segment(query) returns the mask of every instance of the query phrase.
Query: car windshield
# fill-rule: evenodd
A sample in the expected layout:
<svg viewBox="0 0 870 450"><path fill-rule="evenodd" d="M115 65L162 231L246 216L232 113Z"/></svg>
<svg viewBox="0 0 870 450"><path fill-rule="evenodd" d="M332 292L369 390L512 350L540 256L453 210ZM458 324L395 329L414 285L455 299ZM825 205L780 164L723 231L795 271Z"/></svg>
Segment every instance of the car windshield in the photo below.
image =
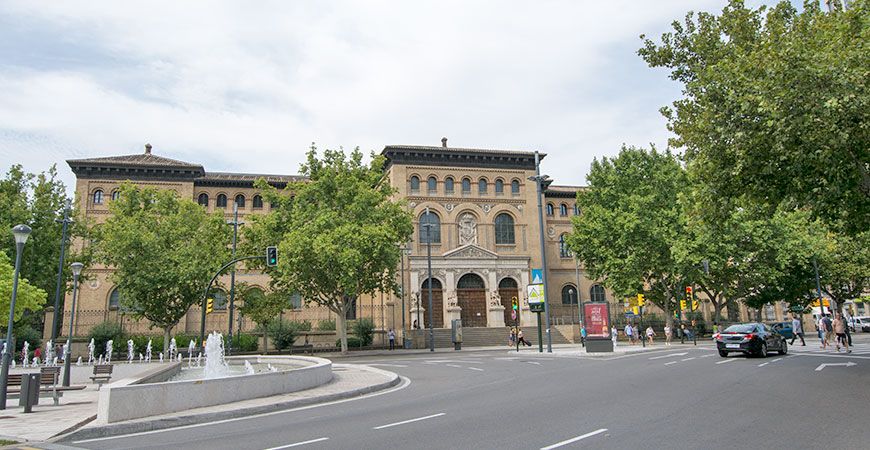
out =
<svg viewBox="0 0 870 450"><path fill-rule="evenodd" d="M750 333L755 331L755 324L739 324L733 325L728 327L724 332L727 333Z"/></svg>

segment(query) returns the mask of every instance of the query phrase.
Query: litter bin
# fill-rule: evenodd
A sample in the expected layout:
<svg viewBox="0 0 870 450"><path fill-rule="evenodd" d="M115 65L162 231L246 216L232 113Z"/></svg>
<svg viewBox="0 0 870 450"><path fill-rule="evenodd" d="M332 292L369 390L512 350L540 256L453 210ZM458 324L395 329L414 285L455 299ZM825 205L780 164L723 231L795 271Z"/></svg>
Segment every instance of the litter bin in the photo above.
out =
<svg viewBox="0 0 870 450"><path fill-rule="evenodd" d="M24 406L24 413L28 413L32 412L32 406L38 404L40 389L40 373L26 373L22 378L22 382L21 391L19 399L19 406Z"/></svg>

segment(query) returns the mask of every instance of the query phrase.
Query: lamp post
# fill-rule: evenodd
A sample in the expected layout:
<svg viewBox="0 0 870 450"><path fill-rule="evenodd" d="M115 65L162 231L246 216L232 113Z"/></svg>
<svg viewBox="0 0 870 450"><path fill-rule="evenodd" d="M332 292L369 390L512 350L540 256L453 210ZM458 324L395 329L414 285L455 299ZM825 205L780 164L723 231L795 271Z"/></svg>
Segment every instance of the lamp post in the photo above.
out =
<svg viewBox="0 0 870 450"><path fill-rule="evenodd" d="M537 202L539 221L541 255L542 263L542 273L544 293L544 303L545 325L547 341L547 352L552 354L552 342L550 328L549 305L549 295L547 279L548 273L547 266L543 214L542 207L542 192L549 179L547 175L540 175L540 159L539 152L535 150L535 157L536 175L527 178L536 183Z"/></svg>
<svg viewBox="0 0 870 450"><path fill-rule="evenodd" d="M423 225L426 229L427 253L427 258L428 278L427 282L428 286L428 310L429 332L429 342L430 352L434 352L434 340L433 307L432 278L431 253L431 240L430 231L432 224L428 206L425 210L426 223Z"/></svg>
<svg viewBox="0 0 870 450"><path fill-rule="evenodd" d="M581 327L583 323L583 311L582 304L580 298L580 280L579 261L575 254L575 262L576 280L577 294L578 316Z"/></svg>
<svg viewBox="0 0 870 450"><path fill-rule="evenodd" d="M51 340L56 341L58 330L58 326L61 322L62 318L59 311L60 307L61 288L63 284L63 272L67 235L68 225L74 222L69 216L71 206L68 200L65 206L63 220L56 220L56 222L62 223L62 235L60 247L60 255L58 269L54 307L54 311L52 323Z"/></svg>
<svg viewBox="0 0 870 450"><path fill-rule="evenodd" d="M228 338L226 348L228 354L230 354L232 350L234 303L235 291L235 266L234 264L230 276L230 294L228 310ZM237 237L238 233L238 227L244 223L238 221L238 204L234 199L233 214L234 212L233 220L226 223L233 226L232 259L236 258Z"/></svg>
<svg viewBox="0 0 870 450"><path fill-rule="evenodd" d="M71 269L73 276L73 294L70 315L70 322L68 338L66 344L66 350L64 356L64 372L62 385L66 387L70 386L71 354L71 339L73 332L74 320L76 308L78 278L81 273L83 266L82 262L75 262L71 264Z"/></svg>
<svg viewBox="0 0 870 450"><path fill-rule="evenodd" d="M410 253L410 247L403 246L399 248L401 253L400 256L400 264L401 292L401 303L402 325L402 348L405 348L406 331L405 302L405 288L404 267L404 263L405 255Z"/></svg>
<svg viewBox="0 0 870 450"><path fill-rule="evenodd" d="M12 336L15 306L16 300L21 258L23 252L23 248L32 230L29 226L21 224L14 227L12 231L16 245L16 255L13 279L13 283L5 347L6 351L2 355L2 369L0 369L0 410L6 408L8 377L11 357L15 350L12 344Z"/></svg>

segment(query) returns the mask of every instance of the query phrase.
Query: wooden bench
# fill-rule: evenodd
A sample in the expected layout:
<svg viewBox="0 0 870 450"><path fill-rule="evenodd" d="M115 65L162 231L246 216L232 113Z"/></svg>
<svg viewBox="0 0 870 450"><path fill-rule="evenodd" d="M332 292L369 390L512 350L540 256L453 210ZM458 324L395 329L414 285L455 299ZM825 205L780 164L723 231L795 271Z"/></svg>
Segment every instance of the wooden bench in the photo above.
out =
<svg viewBox="0 0 870 450"><path fill-rule="evenodd" d="M58 383L60 375L60 366L57 367L43 367L40 371L40 395L46 394L50 394L53 400L55 406L59 405L59 398L63 396L64 391L82 390L86 386L59 386ZM19 396L21 392L22 381L25 374L9 374L8 379L9 393L12 398Z"/></svg>
<svg viewBox="0 0 870 450"><path fill-rule="evenodd" d="M98 383L98 389L100 389L103 384L108 382L111 378L113 370L113 364L103 364L101 365L93 365L93 374L90 378L92 381Z"/></svg>

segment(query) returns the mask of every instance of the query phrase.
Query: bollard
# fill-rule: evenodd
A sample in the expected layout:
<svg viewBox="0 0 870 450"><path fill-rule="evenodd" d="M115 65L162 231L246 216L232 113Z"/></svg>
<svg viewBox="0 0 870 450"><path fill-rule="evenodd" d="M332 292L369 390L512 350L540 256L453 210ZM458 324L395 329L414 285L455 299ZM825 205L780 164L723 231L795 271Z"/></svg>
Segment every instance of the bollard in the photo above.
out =
<svg viewBox="0 0 870 450"><path fill-rule="evenodd" d="M32 413L32 406L38 404L40 391L40 373L26 373L22 378L22 383L21 392L19 400L19 405L24 407L23 413Z"/></svg>

